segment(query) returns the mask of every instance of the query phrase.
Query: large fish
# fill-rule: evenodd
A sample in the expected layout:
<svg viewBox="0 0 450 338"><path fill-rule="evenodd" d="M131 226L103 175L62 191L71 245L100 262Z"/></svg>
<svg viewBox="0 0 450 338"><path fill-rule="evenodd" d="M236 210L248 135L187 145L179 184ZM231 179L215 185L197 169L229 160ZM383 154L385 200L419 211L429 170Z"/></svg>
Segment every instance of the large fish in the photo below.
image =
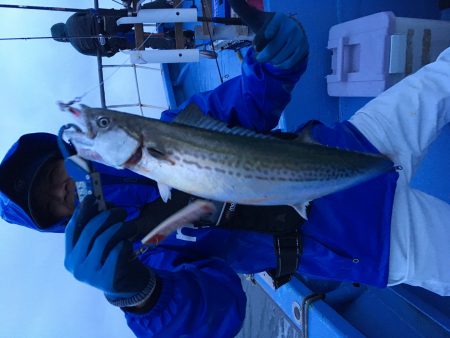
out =
<svg viewBox="0 0 450 338"><path fill-rule="evenodd" d="M65 133L81 157L116 167L129 169L157 181L162 199L170 198L170 187L201 197L218 201L255 205L293 205L304 217L304 206L311 200L351 187L392 169L393 163L383 156L348 151L307 142L302 138L288 140L260 134L240 127L229 128L225 123L206 116L195 106L191 105L181 112L172 123L110 110L84 106L79 110L72 108L72 112L80 118L84 125L84 131L70 131Z"/></svg>

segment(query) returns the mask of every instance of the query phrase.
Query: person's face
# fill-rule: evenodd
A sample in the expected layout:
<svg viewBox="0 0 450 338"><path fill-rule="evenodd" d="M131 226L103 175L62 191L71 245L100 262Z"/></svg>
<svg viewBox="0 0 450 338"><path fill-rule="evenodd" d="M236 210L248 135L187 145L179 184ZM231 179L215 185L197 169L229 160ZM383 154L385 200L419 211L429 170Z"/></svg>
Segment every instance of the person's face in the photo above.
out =
<svg viewBox="0 0 450 338"><path fill-rule="evenodd" d="M49 226L63 219L72 215L75 207L76 189L74 182L68 175L64 165L64 161L61 159L51 161L43 167L40 176L32 195L34 208L38 211L39 215L38 219L42 219L44 224Z"/></svg>

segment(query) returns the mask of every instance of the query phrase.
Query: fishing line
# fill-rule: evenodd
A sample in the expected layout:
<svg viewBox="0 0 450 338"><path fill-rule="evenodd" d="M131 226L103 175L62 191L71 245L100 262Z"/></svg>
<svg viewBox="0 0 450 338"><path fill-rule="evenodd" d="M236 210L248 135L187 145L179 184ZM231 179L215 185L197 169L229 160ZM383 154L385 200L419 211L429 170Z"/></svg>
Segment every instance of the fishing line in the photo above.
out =
<svg viewBox="0 0 450 338"><path fill-rule="evenodd" d="M120 2L116 0L111 0L111 1L123 6L123 3Z"/></svg>
<svg viewBox="0 0 450 338"><path fill-rule="evenodd" d="M110 35L96 35L94 36L68 36L67 39L97 39L102 38L102 37L107 39L112 38L125 38L123 39L127 38L125 37ZM41 36L39 37L24 37L4 38L0 38L0 41L5 41L24 40L34 40L51 39L55 39L51 36Z"/></svg>
<svg viewBox="0 0 450 338"><path fill-rule="evenodd" d="M119 39L127 39L127 37L119 35L106 35L99 33L101 34L96 35L80 36L67 36L64 38L68 40L73 39L98 39L96 40L105 39L112 39L110 38ZM24 37L14 37L0 38L0 41L5 41L26 40L41 40L46 39L50 40L50 39L54 40L54 36L28 36ZM161 38L161 33L151 33L145 32L146 36L147 34L147 39L157 38ZM171 38L162 37L165 39L169 40Z"/></svg>

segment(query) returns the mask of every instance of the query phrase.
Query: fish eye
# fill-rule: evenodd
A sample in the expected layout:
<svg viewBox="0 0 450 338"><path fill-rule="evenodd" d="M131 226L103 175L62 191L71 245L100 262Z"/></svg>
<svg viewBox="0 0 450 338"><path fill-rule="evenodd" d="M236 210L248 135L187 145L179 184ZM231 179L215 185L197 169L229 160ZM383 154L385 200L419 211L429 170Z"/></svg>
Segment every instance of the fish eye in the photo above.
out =
<svg viewBox="0 0 450 338"><path fill-rule="evenodd" d="M110 119L107 117L99 117L97 120L97 126L100 128L106 128L108 127L110 123Z"/></svg>

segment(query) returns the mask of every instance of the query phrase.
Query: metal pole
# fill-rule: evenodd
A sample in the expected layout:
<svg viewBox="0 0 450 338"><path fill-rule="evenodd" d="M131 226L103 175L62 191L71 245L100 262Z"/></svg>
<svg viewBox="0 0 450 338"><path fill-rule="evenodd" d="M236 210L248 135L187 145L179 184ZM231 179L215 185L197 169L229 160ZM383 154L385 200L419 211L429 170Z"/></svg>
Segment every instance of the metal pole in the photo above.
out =
<svg viewBox="0 0 450 338"><path fill-rule="evenodd" d="M141 110L141 115L144 116L143 110L142 107L142 103L140 95L139 85L137 75L136 67L133 67L135 79L135 83L137 92L139 106L140 112Z"/></svg>
<svg viewBox="0 0 450 338"><path fill-rule="evenodd" d="M99 83L100 97L102 108L106 108L106 102L104 84L103 69L102 58L101 53L99 49L97 49L97 57L98 71ZM98 10L99 6L98 0L94 0L94 6L95 10Z"/></svg>
<svg viewBox="0 0 450 338"><path fill-rule="evenodd" d="M105 90L104 87L103 69L102 60L101 54L99 50L97 50L97 55L98 71L99 83L100 97L102 108L106 108Z"/></svg>

